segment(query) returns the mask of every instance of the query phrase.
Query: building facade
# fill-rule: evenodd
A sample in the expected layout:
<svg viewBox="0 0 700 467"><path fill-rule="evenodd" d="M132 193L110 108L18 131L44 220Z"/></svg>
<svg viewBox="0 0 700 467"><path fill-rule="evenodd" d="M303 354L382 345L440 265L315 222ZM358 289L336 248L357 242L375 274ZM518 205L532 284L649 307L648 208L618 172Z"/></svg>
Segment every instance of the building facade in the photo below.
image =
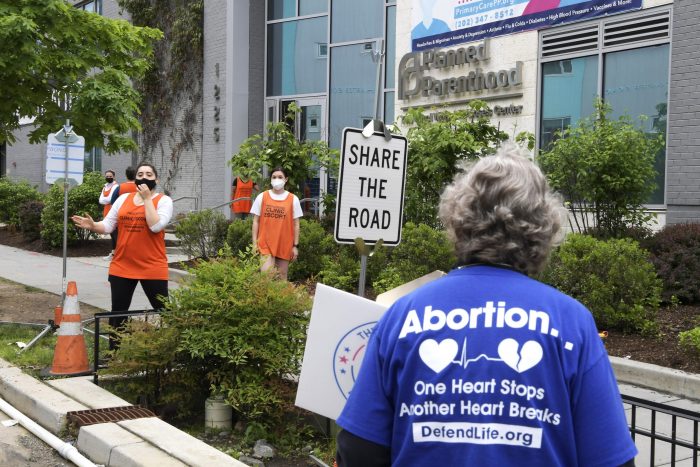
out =
<svg viewBox="0 0 700 467"><path fill-rule="evenodd" d="M232 179L227 162L247 136L264 133L266 124L281 120L292 102L302 109L294 127L299 138L326 140L332 148L340 148L343 127L361 128L374 117L392 123L409 108L459 109L472 99L484 99L492 109L487 116L502 130L513 135L526 130L536 135L538 149L547 146L558 131L591 114L595 95L611 103L614 115L647 116L638 123L650 136L661 132L667 136L666 148L656 157L657 187L647 207L657 213L660 224L700 221L700 170L698 118L700 110L700 41L694 31L695 20L700 18L700 3L688 0L560 0L558 6L544 6L537 0L231 0L204 0L201 112L198 116L193 146L179 154L180 170L173 172L167 156L172 150L166 137L161 159L156 152L149 155L163 173L175 173L168 187L179 211L222 205L230 199ZM23 143L21 133L16 144L6 148L3 160L5 174L41 185L43 148ZM120 173L141 154L104 156L95 151L86 155L86 166L101 170L113 167ZM75 4L114 18L121 14L114 0L94 0ZM313 196L335 189L333 181L321 172L311 184ZM178 129L163 128L169 134Z"/></svg>

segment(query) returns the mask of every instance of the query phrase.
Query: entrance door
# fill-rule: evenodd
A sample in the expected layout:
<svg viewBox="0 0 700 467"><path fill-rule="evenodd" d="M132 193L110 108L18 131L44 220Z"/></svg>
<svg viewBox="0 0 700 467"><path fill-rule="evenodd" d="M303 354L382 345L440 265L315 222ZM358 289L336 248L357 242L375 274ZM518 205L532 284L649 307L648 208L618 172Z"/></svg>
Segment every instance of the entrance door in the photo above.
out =
<svg viewBox="0 0 700 467"><path fill-rule="evenodd" d="M283 120L291 104L295 103L301 110L293 123L295 135L299 141L326 141L325 123L326 119L326 97L301 97L292 99L267 99L266 123L278 122ZM302 209L307 213L318 215L320 211L320 198L325 192L325 183L320 183L326 179L325 171L321 168L317 167L315 176L306 182L304 193L296 193L300 200L307 199L302 204Z"/></svg>

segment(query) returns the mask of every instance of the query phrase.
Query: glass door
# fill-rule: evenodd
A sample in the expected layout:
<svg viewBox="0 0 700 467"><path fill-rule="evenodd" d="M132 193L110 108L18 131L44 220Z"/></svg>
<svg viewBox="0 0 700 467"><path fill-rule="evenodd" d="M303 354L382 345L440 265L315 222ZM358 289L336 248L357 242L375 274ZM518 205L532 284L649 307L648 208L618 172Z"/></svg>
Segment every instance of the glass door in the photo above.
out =
<svg viewBox="0 0 700 467"><path fill-rule="evenodd" d="M278 99L267 99L266 106L266 123L275 123L283 120L291 104L296 103L300 110L293 123L295 135L299 141L326 141L325 123L326 119L326 97L302 97L304 98ZM325 171L317 166L315 176L305 182L304 193L296 193L302 202L302 208L306 214L318 215L320 211L320 200L325 191L325 183L320 183L326 179Z"/></svg>

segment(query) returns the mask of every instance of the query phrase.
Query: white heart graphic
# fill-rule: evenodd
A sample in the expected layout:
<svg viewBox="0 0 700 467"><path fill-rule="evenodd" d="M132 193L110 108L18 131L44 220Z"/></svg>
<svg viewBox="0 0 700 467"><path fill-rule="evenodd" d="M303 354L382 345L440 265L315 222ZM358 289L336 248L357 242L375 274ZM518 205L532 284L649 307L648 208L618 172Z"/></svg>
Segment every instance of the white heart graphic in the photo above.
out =
<svg viewBox="0 0 700 467"><path fill-rule="evenodd" d="M436 373L440 373L444 369L451 363L457 354L458 350L458 346L457 342L451 339L446 339L439 343L432 339L427 339L422 342L419 348L419 354L423 362Z"/></svg>
<svg viewBox="0 0 700 467"><path fill-rule="evenodd" d="M539 363L543 356L543 351L541 345L535 341L528 341L521 347L516 340L509 338L502 341L498 347L498 353L504 363L516 371L522 373L533 367Z"/></svg>

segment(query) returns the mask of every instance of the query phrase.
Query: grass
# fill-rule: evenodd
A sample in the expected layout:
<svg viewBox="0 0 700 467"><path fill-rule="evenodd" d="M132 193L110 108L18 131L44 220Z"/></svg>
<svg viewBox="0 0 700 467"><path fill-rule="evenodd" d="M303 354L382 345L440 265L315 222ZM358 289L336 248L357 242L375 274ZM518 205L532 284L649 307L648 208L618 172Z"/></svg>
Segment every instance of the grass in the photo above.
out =
<svg viewBox="0 0 700 467"><path fill-rule="evenodd" d="M41 326L33 326L17 324L0 324L0 358L14 364L33 376L38 377L41 370L49 367L53 364L54 352L57 338L52 331L40 338L30 349L20 353L20 347L15 343L20 342L27 344L39 334L45 328ZM88 357L89 365L92 366L93 360L93 348L94 338L92 334L84 332L84 335ZM105 340L101 345L101 353L106 352L107 344Z"/></svg>

